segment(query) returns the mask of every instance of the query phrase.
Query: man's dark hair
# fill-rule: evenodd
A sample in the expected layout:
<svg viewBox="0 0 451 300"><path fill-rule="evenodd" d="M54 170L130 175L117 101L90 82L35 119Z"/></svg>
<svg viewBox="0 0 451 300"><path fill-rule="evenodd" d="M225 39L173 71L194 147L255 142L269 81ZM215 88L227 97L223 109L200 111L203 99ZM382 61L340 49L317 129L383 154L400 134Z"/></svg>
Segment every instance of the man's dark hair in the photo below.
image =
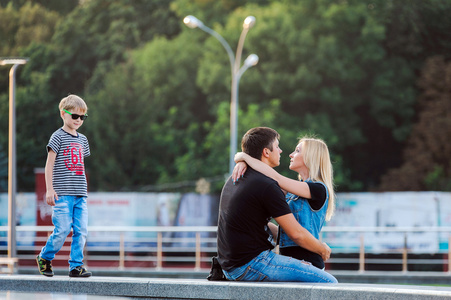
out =
<svg viewBox="0 0 451 300"><path fill-rule="evenodd" d="M242 139L241 144L242 151L254 158L261 160L262 152L265 147L273 151L272 145L275 140L280 138L279 133L273 129L266 127L257 127L249 130L245 133Z"/></svg>

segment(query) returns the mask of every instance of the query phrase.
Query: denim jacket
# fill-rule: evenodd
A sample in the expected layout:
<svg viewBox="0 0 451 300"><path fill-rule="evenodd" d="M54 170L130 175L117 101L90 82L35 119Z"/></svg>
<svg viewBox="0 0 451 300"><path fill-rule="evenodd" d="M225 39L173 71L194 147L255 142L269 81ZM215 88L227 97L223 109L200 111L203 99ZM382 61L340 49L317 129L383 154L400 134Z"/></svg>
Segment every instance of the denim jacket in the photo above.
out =
<svg viewBox="0 0 451 300"><path fill-rule="evenodd" d="M318 181L314 183L321 183L325 187L326 191L326 199L321 209L317 210L313 210L310 206L308 200L299 196L287 192L286 199L289 206L297 221L306 229L316 238L319 239L319 233L324 225L328 204L329 197L329 193L327 187L324 183ZM281 227L279 237L280 237L279 244L280 248L294 246L299 246L289 238ZM307 179L306 182L312 182L311 180Z"/></svg>

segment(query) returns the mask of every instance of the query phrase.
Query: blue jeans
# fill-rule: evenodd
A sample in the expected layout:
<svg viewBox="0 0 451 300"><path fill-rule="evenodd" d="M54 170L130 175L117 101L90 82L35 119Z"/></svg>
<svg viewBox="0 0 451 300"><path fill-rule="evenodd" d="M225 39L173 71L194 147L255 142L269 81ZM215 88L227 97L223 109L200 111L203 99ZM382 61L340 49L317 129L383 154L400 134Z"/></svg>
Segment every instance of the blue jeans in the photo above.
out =
<svg viewBox="0 0 451 300"><path fill-rule="evenodd" d="M46 260L53 260L56 254L62 247L72 228L73 230L69 264L70 270L74 269L75 267L83 265L83 251L86 241L87 236L88 214L86 197L72 196L60 196L53 207L52 222L55 227L53 232L49 237L46 244L42 249L39 255Z"/></svg>
<svg viewBox="0 0 451 300"><path fill-rule="evenodd" d="M223 270L224 275L228 280L239 281L269 281L292 282L311 282L334 283L338 282L335 277L328 273L311 265L310 263L285 256L276 254L269 250L267 250L262 252L248 263L242 266L234 268L228 271Z"/></svg>

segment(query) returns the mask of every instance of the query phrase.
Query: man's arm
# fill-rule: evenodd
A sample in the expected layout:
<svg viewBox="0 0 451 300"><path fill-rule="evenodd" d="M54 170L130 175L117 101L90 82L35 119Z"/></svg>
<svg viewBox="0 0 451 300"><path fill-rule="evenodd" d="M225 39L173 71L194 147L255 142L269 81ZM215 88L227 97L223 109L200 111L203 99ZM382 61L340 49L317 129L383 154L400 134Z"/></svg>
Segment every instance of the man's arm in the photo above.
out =
<svg viewBox="0 0 451 300"><path fill-rule="evenodd" d="M293 214L290 213L276 218L274 218L277 222L292 240L298 245L306 249L316 253L322 256L323 260L326 261L330 258L331 250L327 244L319 241L307 230L300 225L296 220Z"/></svg>

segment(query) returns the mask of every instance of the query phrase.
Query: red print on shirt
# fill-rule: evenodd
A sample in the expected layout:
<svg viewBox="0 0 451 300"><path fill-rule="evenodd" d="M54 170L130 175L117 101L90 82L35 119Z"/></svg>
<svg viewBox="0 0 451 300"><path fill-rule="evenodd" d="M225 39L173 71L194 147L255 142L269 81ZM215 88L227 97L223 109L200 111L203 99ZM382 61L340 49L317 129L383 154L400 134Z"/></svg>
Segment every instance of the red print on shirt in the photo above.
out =
<svg viewBox="0 0 451 300"><path fill-rule="evenodd" d="M75 175L83 175L84 173L84 168L83 149L81 144L77 143L72 143L63 151L65 165L69 171L75 172Z"/></svg>

